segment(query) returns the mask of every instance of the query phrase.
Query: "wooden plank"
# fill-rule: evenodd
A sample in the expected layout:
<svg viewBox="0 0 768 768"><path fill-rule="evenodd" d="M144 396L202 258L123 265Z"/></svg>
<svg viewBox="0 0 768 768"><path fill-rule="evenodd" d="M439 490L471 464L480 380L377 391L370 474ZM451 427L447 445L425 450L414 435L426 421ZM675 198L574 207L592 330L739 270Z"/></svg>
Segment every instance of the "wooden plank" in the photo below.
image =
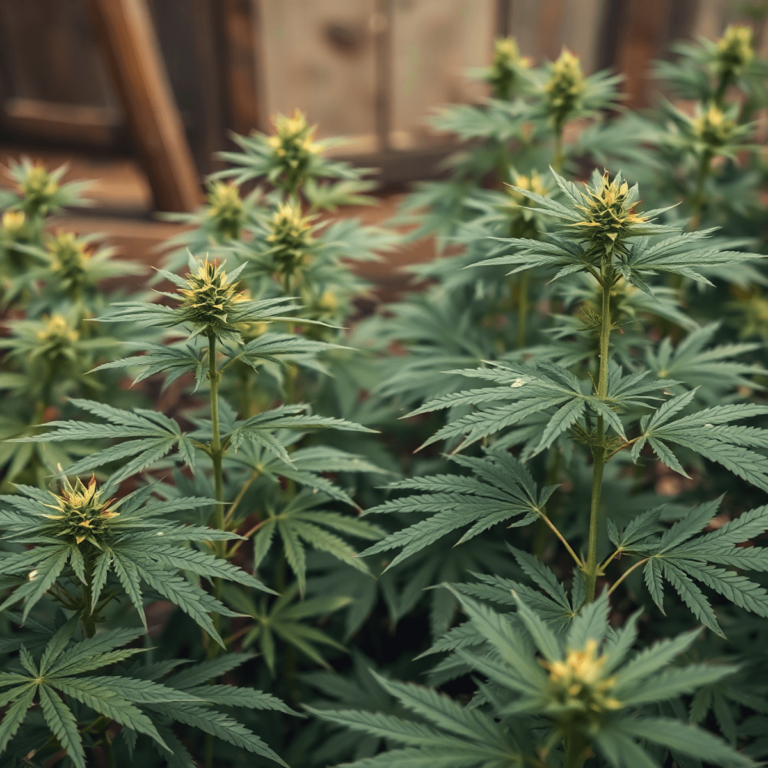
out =
<svg viewBox="0 0 768 768"><path fill-rule="evenodd" d="M0 60L8 96L27 99L93 106L117 106L117 100L110 83L107 69L102 59L96 36L81 0L0 0Z"/></svg>
<svg viewBox="0 0 768 768"><path fill-rule="evenodd" d="M491 56L492 42L496 29L496 0L395 0L393 25L392 130L392 147L404 149L435 142L435 133L426 120L431 108L450 103L474 101L489 91L485 85L466 77L467 67L487 65Z"/></svg>
<svg viewBox="0 0 768 768"><path fill-rule="evenodd" d="M4 100L0 114L0 124L8 136L25 141L36 140L113 151L124 149L126 142L123 117L119 109L110 107L88 106L46 102L30 99L12 98Z"/></svg>
<svg viewBox="0 0 768 768"><path fill-rule="evenodd" d="M259 23L257 46L261 53L264 102L268 116L277 112L288 114L298 107L305 111L310 122L318 124L318 136L348 136L370 145L370 136L375 135L375 111L376 73L374 35L371 28L376 11L375 0L311 0L258 0Z"/></svg>
<svg viewBox="0 0 768 768"><path fill-rule="evenodd" d="M116 86L136 150L149 178L158 209L170 211L192 211L202 199L199 179L175 103L145 0L86 0Z"/></svg>
<svg viewBox="0 0 768 768"><path fill-rule="evenodd" d="M223 89L226 95L227 126L236 133L246 135L255 130L266 130L268 126L260 104L260 97L263 91L258 74L258 41L259 9L254 0L208 0L213 2L219 30L219 48L222 71Z"/></svg>
<svg viewBox="0 0 768 768"><path fill-rule="evenodd" d="M627 0L625 8L625 17L622 25L623 33L620 38L619 58L616 64L616 69L625 75L624 88L627 97L625 104L631 108L641 108L650 104L650 96L653 87L648 76L651 61L661 54L667 41L670 9L666 0Z"/></svg>
<svg viewBox="0 0 768 768"><path fill-rule="evenodd" d="M376 0L375 13L371 20L370 28L375 40L376 79L375 108L376 142L379 151L387 153L390 149L390 138L392 127L392 104L393 42L392 38L393 16L393 0Z"/></svg>

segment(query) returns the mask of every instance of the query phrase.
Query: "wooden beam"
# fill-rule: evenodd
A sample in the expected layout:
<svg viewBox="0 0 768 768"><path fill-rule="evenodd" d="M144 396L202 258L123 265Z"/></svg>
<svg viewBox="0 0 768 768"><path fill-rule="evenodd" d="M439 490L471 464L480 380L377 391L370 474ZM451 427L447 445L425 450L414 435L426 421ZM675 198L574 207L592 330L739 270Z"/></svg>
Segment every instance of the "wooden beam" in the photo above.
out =
<svg viewBox="0 0 768 768"><path fill-rule="evenodd" d="M392 62L393 50L392 31L394 12L392 0L376 0L376 9L371 21L371 31L374 36L375 44L376 70L375 123L380 151L387 153L391 147L392 111Z"/></svg>
<svg viewBox="0 0 768 768"><path fill-rule="evenodd" d="M110 107L85 106L18 98L4 100L0 114L0 121L5 133L15 139L27 141L34 139L52 143L114 151L124 148L126 143L123 118L119 110Z"/></svg>
<svg viewBox="0 0 768 768"><path fill-rule="evenodd" d="M85 0L92 18L124 110L131 137L140 160L147 173L158 209L168 211L193 211L202 199L200 181L173 96L147 5L145 0Z"/></svg>
<svg viewBox="0 0 768 768"><path fill-rule="evenodd" d="M263 91L258 78L259 61L258 40L258 4L252 0L213 0L218 19L220 50L223 74L223 88L226 98L228 128L239 134L248 135L254 130L266 130L265 117L260 102L260 97Z"/></svg>

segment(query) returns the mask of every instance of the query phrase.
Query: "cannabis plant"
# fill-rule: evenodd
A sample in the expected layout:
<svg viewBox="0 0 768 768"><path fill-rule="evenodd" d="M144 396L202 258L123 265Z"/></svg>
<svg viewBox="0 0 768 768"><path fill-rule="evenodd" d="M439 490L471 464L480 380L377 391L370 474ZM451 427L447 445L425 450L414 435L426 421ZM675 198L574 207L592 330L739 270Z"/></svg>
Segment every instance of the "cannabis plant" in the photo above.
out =
<svg viewBox="0 0 768 768"><path fill-rule="evenodd" d="M137 272L97 239L54 230L49 215L77 203L80 190L29 161L12 168L19 188L1 199L0 268L6 324L3 338L0 545L0 748L2 765L211 766L261 765L444 768L598 768L751 766L768 757L767 596L762 538L768 527L765 380L764 234L755 201L765 177L754 137L764 70L747 29L734 26L721 40L680 47L679 60L656 67L674 100L681 93L697 103L663 102L643 116L622 111L614 73L587 74L570 51L538 68L510 39L496 42L490 67L474 73L488 84L489 99L444 110L435 123L471 141L450 161L450 179L419 186L397 219L416 226L407 237L437 236L438 259L412 267L409 292L361 321L371 291L355 267L397 246L398 235L336 213L349 205L376 204L367 171L338 160L301 113L273 118L273 131L236 138L199 211L172 217L189 226L165 246L164 262L143 292L104 291L103 280Z"/></svg>

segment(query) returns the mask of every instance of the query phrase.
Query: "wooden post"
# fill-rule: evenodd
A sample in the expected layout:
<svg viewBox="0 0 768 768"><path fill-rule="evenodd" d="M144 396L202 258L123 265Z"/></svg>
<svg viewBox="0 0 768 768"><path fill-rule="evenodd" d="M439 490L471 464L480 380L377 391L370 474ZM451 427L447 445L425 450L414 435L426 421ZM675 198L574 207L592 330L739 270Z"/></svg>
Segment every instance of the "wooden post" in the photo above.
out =
<svg viewBox="0 0 768 768"><path fill-rule="evenodd" d="M168 211L193 211L202 200L199 178L173 96L147 5L145 0L86 0L92 18L124 110L130 134L140 160L148 176L157 208Z"/></svg>
<svg viewBox="0 0 768 768"><path fill-rule="evenodd" d="M267 130L266 122L258 99L263 89L257 78L258 66L258 5L252 0L214 0L218 18L224 90L226 95L228 126L236 133L246 135L255 130Z"/></svg>

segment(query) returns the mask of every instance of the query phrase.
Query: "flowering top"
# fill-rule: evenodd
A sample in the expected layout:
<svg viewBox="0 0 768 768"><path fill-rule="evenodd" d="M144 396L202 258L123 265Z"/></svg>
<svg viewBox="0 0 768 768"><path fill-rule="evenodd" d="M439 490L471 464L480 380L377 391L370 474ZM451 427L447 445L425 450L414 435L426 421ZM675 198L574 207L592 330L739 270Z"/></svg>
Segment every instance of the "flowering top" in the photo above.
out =
<svg viewBox="0 0 768 768"><path fill-rule="evenodd" d="M31 215L40 214L45 215L49 212L51 200L55 198L59 188L57 180L44 166L36 164L29 171L19 184L20 191L24 198L23 206Z"/></svg>
<svg viewBox="0 0 768 768"><path fill-rule="evenodd" d="M80 287L86 278L89 254L86 250L86 241L79 239L72 233L60 233L48 242L47 247L51 270L58 279L60 286L65 292Z"/></svg>
<svg viewBox="0 0 768 768"><path fill-rule="evenodd" d="M535 170L529 175L518 174L513 172L513 177L514 185L507 186L507 191L511 199L509 205L514 208L523 207L528 207L530 200L524 195L523 191L530 192L542 196L547 196L549 192L549 188L542 176Z"/></svg>
<svg viewBox="0 0 768 768"><path fill-rule="evenodd" d="M238 239L246 218L244 205L236 185L218 182L214 183L208 195L208 208L205 215L211 222L217 235L224 239Z"/></svg>
<svg viewBox="0 0 768 768"><path fill-rule="evenodd" d="M586 86L586 81L578 58L568 50L564 48L560 56L552 65L550 77L545 86L546 109L555 126L562 126L578 108L579 102Z"/></svg>
<svg viewBox="0 0 768 768"><path fill-rule="evenodd" d="M706 109L697 108L697 113L692 122L694 136L709 149L714 150L727 145L736 132L737 124L730 116L714 104L710 104Z"/></svg>
<svg viewBox="0 0 768 768"><path fill-rule="evenodd" d="M297 109L291 117L277 114L273 119L275 134L268 139L268 144L272 148L290 190L305 177L307 169L313 155L319 152L319 146L313 140L315 126L309 126L303 113Z"/></svg>
<svg viewBox="0 0 768 768"><path fill-rule="evenodd" d="M3 213L1 225L4 237L13 240L18 239L25 227L26 223L26 214L22 211L7 211Z"/></svg>
<svg viewBox="0 0 768 768"><path fill-rule="evenodd" d="M86 541L100 549L103 542L109 537L109 522L120 514L110 509L115 499L101 501L102 490L97 488L96 481L93 476L87 487L78 478L74 486L65 478L59 495L51 493L55 504L44 504L54 513L42 515L53 522L52 536L62 537L79 545Z"/></svg>
<svg viewBox="0 0 768 768"><path fill-rule="evenodd" d="M492 63L485 77L486 81L491 85L494 98L509 100L513 96L515 88L522 72L531 67L531 59L520 56L516 40L512 37L495 39Z"/></svg>
<svg viewBox="0 0 768 768"><path fill-rule="evenodd" d="M204 262L198 262L196 271L188 273L186 277L186 286L179 291L182 301L179 311L179 322L189 322L194 328L193 336L200 334L210 336L223 337L237 332L237 328L228 322L228 318L237 303L238 289L217 261L209 261L207 257Z"/></svg>
<svg viewBox="0 0 768 768"><path fill-rule="evenodd" d="M50 358L61 356L67 356L71 347L79 340L79 332L71 326L67 318L60 314L55 314L51 316L44 316L38 324L40 328L34 333L38 343L38 349L31 352L32 357L40 356Z"/></svg>
<svg viewBox="0 0 768 768"><path fill-rule="evenodd" d="M269 252L272 257L275 273L282 275L292 275L301 267L313 242L313 238L311 234L311 218L302 216L301 207L297 204L291 202L280 205L269 225L270 234L266 238L271 246Z"/></svg>
<svg viewBox="0 0 768 768"><path fill-rule="evenodd" d="M716 48L715 68L720 76L729 80L740 77L754 57L754 50L752 46L753 31L750 27L741 25L730 25L717 43Z"/></svg>
<svg viewBox="0 0 768 768"><path fill-rule="evenodd" d="M608 255L616 248L622 250L622 242L628 238L646 234L644 229L638 230L638 225L646 224L648 219L633 212L637 203L638 187L629 187L628 182L622 181L620 173L611 181L607 170L601 178L600 184L591 186L586 184L582 196L583 204L574 206L584 215L584 219L570 225L582 229L584 236L596 245L602 246Z"/></svg>
<svg viewBox="0 0 768 768"><path fill-rule="evenodd" d="M549 686L546 696L547 703L544 711L551 717L570 727L576 726L589 732L598 725L606 713L621 708L621 703L610 694L616 683L616 678L605 674L607 657L598 655L598 641L590 637L582 650L569 649L563 659L550 662L543 661L542 664L549 674Z"/></svg>

